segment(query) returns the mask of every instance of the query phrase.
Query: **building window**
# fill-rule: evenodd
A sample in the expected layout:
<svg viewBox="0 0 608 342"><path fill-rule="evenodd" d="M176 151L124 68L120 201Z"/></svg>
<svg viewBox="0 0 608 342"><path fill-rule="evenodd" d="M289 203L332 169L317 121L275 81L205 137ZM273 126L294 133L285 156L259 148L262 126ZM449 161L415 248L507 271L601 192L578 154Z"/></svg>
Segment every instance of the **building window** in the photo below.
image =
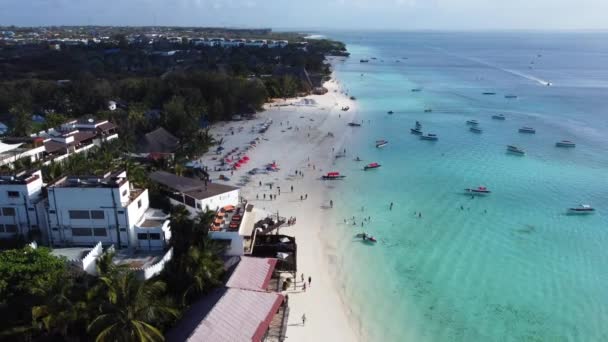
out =
<svg viewBox="0 0 608 342"><path fill-rule="evenodd" d="M122 210L118 210L117 213L120 214L124 214L124 211Z"/></svg>
<svg viewBox="0 0 608 342"><path fill-rule="evenodd" d="M158 233L150 233L149 235L149 239L152 240L160 240L160 234Z"/></svg>
<svg viewBox="0 0 608 342"><path fill-rule="evenodd" d="M54 210L49 210L50 215L51 214L55 214L57 212Z"/></svg>
<svg viewBox="0 0 608 342"><path fill-rule="evenodd" d="M125 189L122 193L122 195L123 197L127 195L127 190Z"/></svg>
<svg viewBox="0 0 608 342"><path fill-rule="evenodd" d="M93 231L93 235L96 236L107 236L107 232L106 228L94 228Z"/></svg>
<svg viewBox="0 0 608 342"><path fill-rule="evenodd" d="M142 199L138 200L137 204L139 209L140 207L141 209L142 204L142 200L140 200Z"/></svg>
<svg viewBox="0 0 608 342"><path fill-rule="evenodd" d="M193 208L196 208L196 202L194 198L187 196L185 196L185 204Z"/></svg>
<svg viewBox="0 0 608 342"><path fill-rule="evenodd" d="M9 198L18 198L19 196L19 192L17 191L7 191L7 194Z"/></svg>
<svg viewBox="0 0 608 342"><path fill-rule="evenodd" d="M17 225L11 224L7 224L3 226L5 226L5 229L6 233L17 233Z"/></svg>
<svg viewBox="0 0 608 342"><path fill-rule="evenodd" d="M72 228L72 236L92 236L92 230L89 228Z"/></svg>
<svg viewBox="0 0 608 342"><path fill-rule="evenodd" d="M70 209L69 214L70 219L90 219L89 211L85 210L71 210Z"/></svg>
<svg viewBox="0 0 608 342"><path fill-rule="evenodd" d="M202 206L201 203L197 202L196 204L196 208L200 210L202 210Z"/></svg>
<svg viewBox="0 0 608 342"><path fill-rule="evenodd" d="M103 219L105 218L104 211L98 210L93 210L90 212L92 220L93 219Z"/></svg>
<svg viewBox="0 0 608 342"><path fill-rule="evenodd" d="M147 234L143 233L139 233L138 235L137 233L138 240L146 240L148 239Z"/></svg>
<svg viewBox="0 0 608 342"><path fill-rule="evenodd" d="M2 215L5 216L15 216L15 208L9 207L4 207L6 208L2 208Z"/></svg>

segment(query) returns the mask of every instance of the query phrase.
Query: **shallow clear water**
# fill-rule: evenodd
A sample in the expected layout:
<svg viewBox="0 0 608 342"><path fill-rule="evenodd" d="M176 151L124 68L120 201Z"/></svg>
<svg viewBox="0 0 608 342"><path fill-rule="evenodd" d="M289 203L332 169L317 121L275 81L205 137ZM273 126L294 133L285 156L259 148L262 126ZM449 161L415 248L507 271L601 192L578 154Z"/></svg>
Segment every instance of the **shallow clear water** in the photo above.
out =
<svg viewBox="0 0 608 342"><path fill-rule="evenodd" d="M607 241L608 195L608 34L575 33L348 33L332 32L327 35L346 42L353 56L336 66L337 77L356 98L360 107L357 117L366 122L347 143L349 157L338 162L335 168L348 176L333 192L337 230L328 233L328 237L336 246L337 262L342 271L337 274L345 298L352 304L353 320L366 341L608 341ZM363 229L381 240L374 247L353 239L360 228L361 217L373 218ZM565 209L580 203L591 203L599 212L588 216L568 216ZM438 142L422 141L408 131L418 119L423 125L423 131L439 135ZM464 187L489 186L493 194L472 199L463 193ZM378 170L363 172L363 164L353 161L354 156L383 165ZM481 135L470 132L464 121L477 118L484 131ZM519 145L527 151L526 157L506 154L506 144ZM564 139L576 141L576 149L555 148L555 142ZM537 133L529 136L516 131L520 126L535 126ZM386 139L391 142L385 149L375 149L375 139ZM355 216L358 227L343 223L344 218ZM504 113L507 121L491 120L491 114ZM373 58L369 64L358 63L361 58ZM518 95L518 99L505 99L506 94ZM410 92L410 88L423 87L422 92ZM433 113L423 113L424 108L433 108ZM492 97L481 92L497 92Z"/></svg>

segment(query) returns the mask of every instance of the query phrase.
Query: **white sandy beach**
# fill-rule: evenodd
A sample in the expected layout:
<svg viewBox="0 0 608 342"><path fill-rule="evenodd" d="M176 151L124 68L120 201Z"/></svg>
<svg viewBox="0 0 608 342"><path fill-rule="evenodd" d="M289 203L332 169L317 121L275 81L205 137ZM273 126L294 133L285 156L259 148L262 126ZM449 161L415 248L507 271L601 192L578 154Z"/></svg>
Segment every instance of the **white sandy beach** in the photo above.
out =
<svg viewBox="0 0 608 342"><path fill-rule="evenodd" d="M253 139L260 137L257 147L246 152L251 161L232 174L228 171L212 171L214 165L218 164L215 153L208 153L200 161L209 168L213 181L219 182L220 173L231 178L225 183L240 186L242 196L258 207L285 217L297 217L296 225L281 228L281 233L295 236L298 246L298 264L297 289L290 288L287 292L291 309L288 324L287 337L289 341L358 341L357 334L349 319L348 308L343 302L339 294L339 289L332 275L336 259L330 246L320 238L321 229L331 229L324 218L330 208L331 190L328 183L319 180L320 176L329 171L337 153L342 150L345 138L353 129L346 124L356 118L356 106L343 91L338 81L332 79L324 85L330 91L325 95L319 96L313 95L292 100L276 102L254 120L224 123L213 127L212 132L216 139L224 139L223 146L228 152L237 146L241 150ZM279 171L253 175L246 181L242 180L252 168L264 169L267 164L274 162L278 163ZM252 127L270 120L274 122L262 136ZM301 287L300 276L302 272L306 278L312 277L311 286L304 292ZM269 194L278 195L275 200L269 200ZM302 314L306 315L306 324L302 325ZM302 172L304 176L296 176L295 170ZM351 107L347 112L341 109L346 106ZM307 196L307 200L300 200L300 196ZM273 183L272 191L267 184ZM308 105L301 105L311 99ZM279 196L277 186L282 190Z"/></svg>

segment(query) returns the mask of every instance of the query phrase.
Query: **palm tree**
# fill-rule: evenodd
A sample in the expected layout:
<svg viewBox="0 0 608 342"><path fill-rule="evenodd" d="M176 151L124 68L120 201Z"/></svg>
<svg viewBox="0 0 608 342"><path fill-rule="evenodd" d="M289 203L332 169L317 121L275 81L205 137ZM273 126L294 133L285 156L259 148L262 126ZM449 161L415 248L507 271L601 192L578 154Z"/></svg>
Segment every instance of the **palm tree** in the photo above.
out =
<svg viewBox="0 0 608 342"><path fill-rule="evenodd" d="M77 296L74 281L74 277L66 273L53 274L53 278L43 284L33 284L32 292L44 299L44 304L32 307L32 315L34 326L50 335L58 334L67 339L70 336L75 337L81 334L83 331L78 332L78 327L82 326L87 316L87 307L86 303L75 299Z"/></svg>
<svg viewBox="0 0 608 342"><path fill-rule="evenodd" d="M189 285L184 292L182 298L182 305L184 305L188 302L188 298L193 294L200 294L204 293L208 290L221 284L221 278L224 272L223 264L221 260L214 255L209 249L203 250L193 246L189 248L187 255L184 258L185 274L189 275L190 277Z"/></svg>
<svg viewBox="0 0 608 342"><path fill-rule="evenodd" d="M164 341L163 334L155 325L168 319L177 317L178 312L163 299L166 288L165 283L155 280L142 282L137 279L135 273L127 271L100 277L99 279L105 291L103 301L99 306L99 313L88 326L87 330L94 335L96 341L116 341L120 342L141 341Z"/></svg>

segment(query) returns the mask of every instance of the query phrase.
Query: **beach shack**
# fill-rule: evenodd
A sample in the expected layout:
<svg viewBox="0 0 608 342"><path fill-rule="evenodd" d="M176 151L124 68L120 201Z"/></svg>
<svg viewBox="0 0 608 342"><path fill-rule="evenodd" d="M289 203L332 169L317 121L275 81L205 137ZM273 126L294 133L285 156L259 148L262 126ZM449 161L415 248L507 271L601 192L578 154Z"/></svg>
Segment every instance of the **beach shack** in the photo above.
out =
<svg viewBox="0 0 608 342"><path fill-rule="evenodd" d="M192 305L181 321L166 335L167 340L172 342L191 341L201 341L212 342L229 341L238 342L263 341L269 338L280 341L284 339L289 312L287 303L283 295L274 291L274 273L277 259L267 258L241 257L239 263L228 272L229 276L225 286L214 291Z"/></svg>

